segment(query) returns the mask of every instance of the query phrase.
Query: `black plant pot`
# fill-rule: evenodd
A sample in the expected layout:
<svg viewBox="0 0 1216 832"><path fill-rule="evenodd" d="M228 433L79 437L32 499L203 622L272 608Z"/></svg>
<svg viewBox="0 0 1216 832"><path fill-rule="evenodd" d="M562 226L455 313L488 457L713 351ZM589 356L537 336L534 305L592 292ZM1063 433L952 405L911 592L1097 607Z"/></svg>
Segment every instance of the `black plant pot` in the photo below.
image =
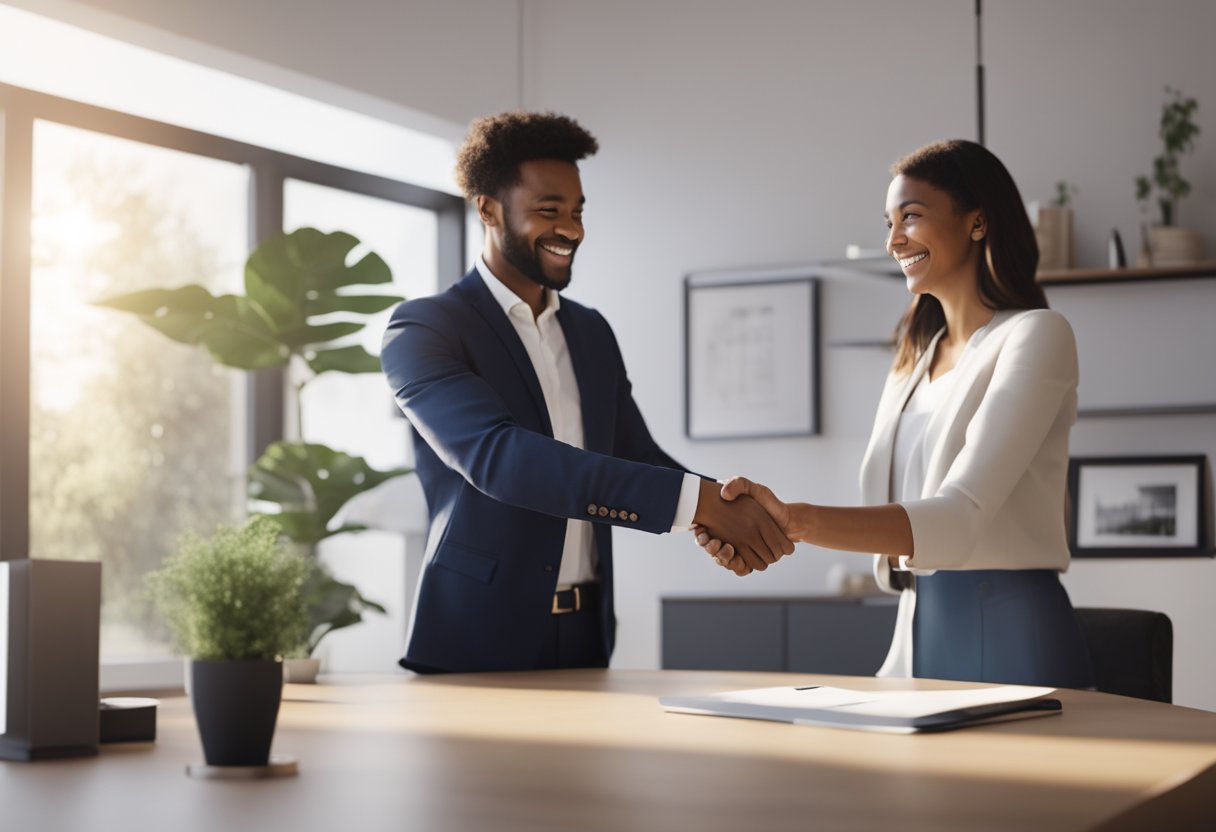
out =
<svg viewBox="0 0 1216 832"><path fill-rule="evenodd" d="M191 662L191 697L207 766L260 766L268 763L282 693L283 675L281 662L273 660L195 660Z"/></svg>

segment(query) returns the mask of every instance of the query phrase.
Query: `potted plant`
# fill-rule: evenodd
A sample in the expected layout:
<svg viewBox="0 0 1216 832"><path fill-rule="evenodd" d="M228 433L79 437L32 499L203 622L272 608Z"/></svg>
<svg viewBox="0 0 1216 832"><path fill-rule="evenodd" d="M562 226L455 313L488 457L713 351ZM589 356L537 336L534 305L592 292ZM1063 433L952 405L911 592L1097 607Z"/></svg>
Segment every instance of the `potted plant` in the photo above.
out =
<svg viewBox="0 0 1216 832"><path fill-rule="evenodd" d="M1071 207L1072 199L1077 193L1078 189L1064 180L1059 180L1056 185L1056 193L1048 207L1039 207L1035 227L1037 241L1040 250L1039 269L1043 271L1058 270L1072 268L1074 264L1073 212Z"/></svg>
<svg viewBox="0 0 1216 832"><path fill-rule="evenodd" d="M357 291L362 287L392 282L387 264L374 252L348 263L360 240L349 234L303 228L267 239L254 250L245 263L245 294L215 296L199 285L134 292L98 301L98 305L135 314L145 323L175 341L204 347L218 364L245 370L284 367L292 379L290 406L294 408L296 429L302 424L301 392L310 380L325 372L380 373L379 358L345 341L366 326L365 316L388 308L402 300L401 296ZM411 469L376 470L359 457L297 439L273 443L247 471L247 488L253 511L272 517L290 539L315 556L317 542L331 535L363 528L349 523L330 530L330 520L345 501ZM383 607L321 569L312 575L309 587L309 630L296 653L310 654L324 634L360 622L365 611L385 612ZM306 680L296 674L291 681Z"/></svg>
<svg viewBox="0 0 1216 832"><path fill-rule="evenodd" d="M308 627L306 587L318 567L312 560L300 555L281 538L279 526L266 517L253 517L238 527L220 526L206 539L188 531L180 540L177 551L146 579L152 600L167 622L180 651L191 658L189 669L190 694L207 766L267 766L281 697L283 677L281 656L304 641Z"/></svg>
<svg viewBox="0 0 1216 832"><path fill-rule="evenodd" d="M1153 160L1153 177L1139 176L1136 180L1136 195L1143 211L1147 210L1151 199L1155 196L1159 212L1160 224L1148 228L1142 241L1141 265L1163 265L1196 262L1204 257L1204 239L1196 230L1177 226L1179 201L1191 192L1191 185L1180 173L1181 156L1193 151L1200 129L1196 122L1197 102L1194 98L1184 98L1181 92L1166 86L1167 100L1162 109L1159 131L1164 151Z"/></svg>

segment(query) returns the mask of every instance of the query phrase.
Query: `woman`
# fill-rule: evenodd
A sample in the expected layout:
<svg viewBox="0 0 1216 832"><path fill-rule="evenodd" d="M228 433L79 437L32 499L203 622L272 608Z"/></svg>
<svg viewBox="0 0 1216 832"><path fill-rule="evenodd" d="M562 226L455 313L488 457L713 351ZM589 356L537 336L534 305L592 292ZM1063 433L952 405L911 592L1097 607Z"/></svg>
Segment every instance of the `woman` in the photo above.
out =
<svg viewBox="0 0 1216 832"><path fill-rule="evenodd" d="M828 548L875 553L875 574L882 589L901 594L894 640L880 675L1078 687L1093 685L1089 657L1067 595L1058 578L1070 560L1064 522L1069 430L1076 416L1077 357L1073 334L1065 318L1050 310L1035 277L1039 251L1019 193L1004 165L981 145L955 139L928 145L895 163L886 206L887 252L899 262L914 298L896 331L898 354L884 389L861 473L863 507L842 508L782 502L767 488L738 477L722 488L728 500L745 493L762 502L790 539ZM722 564L742 575L749 571L733 551L698 528L697 540Z"/></svg>

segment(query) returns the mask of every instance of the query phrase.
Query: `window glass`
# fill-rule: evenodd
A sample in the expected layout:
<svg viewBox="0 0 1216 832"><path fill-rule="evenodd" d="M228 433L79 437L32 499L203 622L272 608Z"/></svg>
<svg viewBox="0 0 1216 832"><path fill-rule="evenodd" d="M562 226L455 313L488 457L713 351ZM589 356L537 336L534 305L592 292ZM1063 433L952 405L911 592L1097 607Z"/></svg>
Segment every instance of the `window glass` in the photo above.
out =
<svg viewBox="0 0 1216 832"><path fill-rule="evenodd" d="M351 254L354 260L370 249L384 258L393 273L393 286L366 289L416 298L435 292L437 284L437 219L432 211L289 179L285 187L284 220L288 231L308 225L326 232L345 231L359 238L362 245ZM401 535L374 530L334 536L321 542L318 555L338 579L355 584L365 596L386 606L388 615L366 614L363 624L329 634L317 650L327 672L354 672L387 669L400 654L408 617L405 545ZM399 414L383 375L326 373L309 382L302 396L303 438L367 459L372 466L383 469L412 464L406 421ZM381 340L392 309L369 317L367 327L352 338L374 354L379 354ZM402 497L394 506L419 508Z"/></svg>
<svg viewBox="0 0 1216 832"><path fill-rule="evenodd" d="M131 315L94 306L93 301L131 291L199 283L215 293L239 291L247 245L248 170L244 167L41 121L34 125L31 305L30 542L33 557L100 561L103 565L102 654L107 657L138 657L168 653L166 632L143 595L143 576L172 552L178 535L189 527L203 533L240 512L243 485L244 373L218 367L202 349L172 342Z"/></svg>

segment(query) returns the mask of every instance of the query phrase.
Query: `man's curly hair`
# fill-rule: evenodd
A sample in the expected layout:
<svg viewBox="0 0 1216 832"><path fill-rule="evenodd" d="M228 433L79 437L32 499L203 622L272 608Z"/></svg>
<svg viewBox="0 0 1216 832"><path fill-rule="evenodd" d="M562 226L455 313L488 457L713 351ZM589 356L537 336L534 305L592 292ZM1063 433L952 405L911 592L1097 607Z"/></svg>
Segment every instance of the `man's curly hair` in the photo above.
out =
<svg viewBox="0 0 1216 832"><path fill-rule="evenodd" d="M519 182L519 167L522 162L551 159L575 163L597 152L599 143L589 132L571 118L554 113L506 112L474 120L465 141L459 150L456 170L457 182L468 200L483 195L499 198L504 190Z"/></svg>

